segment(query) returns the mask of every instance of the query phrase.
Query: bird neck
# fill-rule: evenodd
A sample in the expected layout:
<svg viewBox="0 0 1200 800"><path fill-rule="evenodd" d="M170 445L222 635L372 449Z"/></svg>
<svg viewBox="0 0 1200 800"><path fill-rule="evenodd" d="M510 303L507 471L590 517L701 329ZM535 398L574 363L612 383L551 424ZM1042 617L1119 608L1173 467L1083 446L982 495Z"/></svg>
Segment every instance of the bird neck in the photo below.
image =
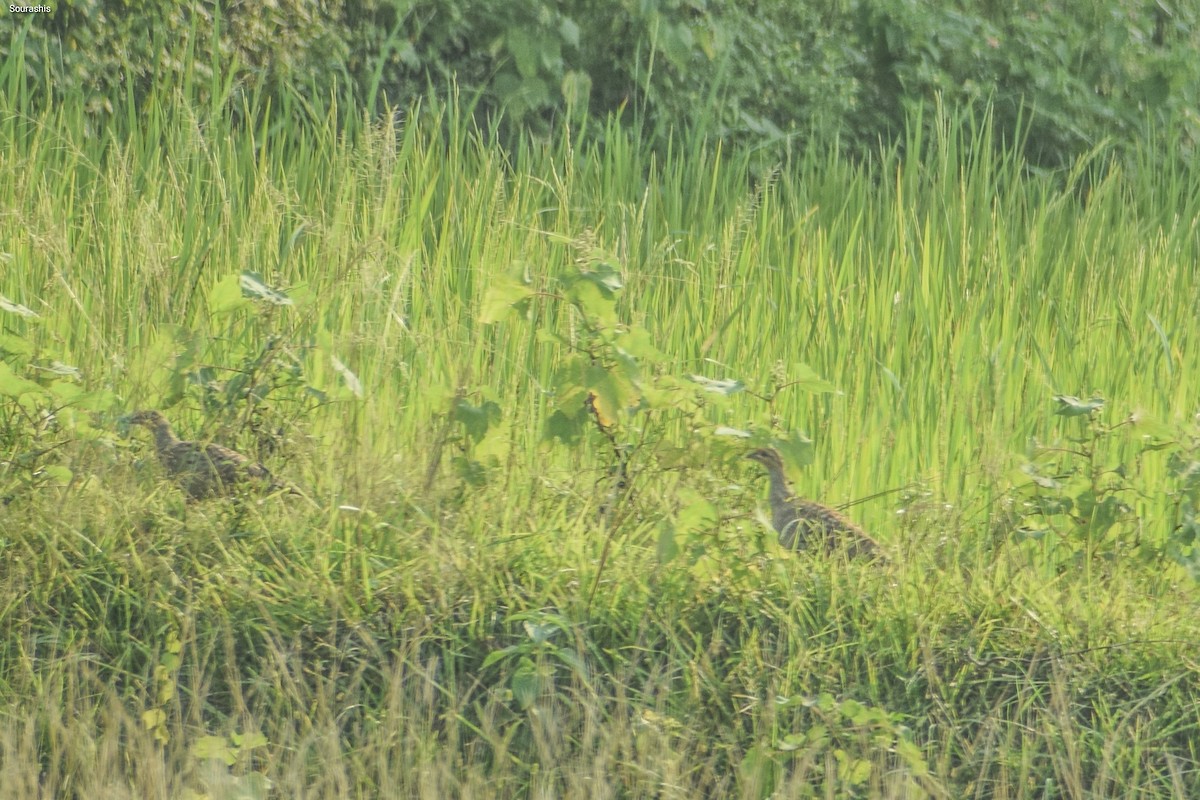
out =
<svg viewBox="0 0 1200 800"><path fill-rule="evenodd" d="M161 451L166 449L176 444L180 441L167 423L161 423L153 426L153 432L157 449Z"/></svg>
<svg viewBox="0 0 1200 800"><path fill-rule="evenodd" d="M785 502L792 498L792 493L781 468L772 466L768 471L770 486L769 498L773 503L778 502Z"/></svg>

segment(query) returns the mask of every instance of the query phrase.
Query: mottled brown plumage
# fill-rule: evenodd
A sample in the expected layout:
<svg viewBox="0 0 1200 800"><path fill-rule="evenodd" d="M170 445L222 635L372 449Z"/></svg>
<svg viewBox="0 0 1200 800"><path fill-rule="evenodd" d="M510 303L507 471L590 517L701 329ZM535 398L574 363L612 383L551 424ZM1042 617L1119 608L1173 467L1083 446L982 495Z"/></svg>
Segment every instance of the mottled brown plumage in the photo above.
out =
<svg viewBox="0 0 1200 800"><path fill-rule="evenodd" d="M866 532L833 509L818 503L796 497L790 490L779 453L772 448L761 448L750 453L745 457L762 465L767 471L770 482L769 500L772 512L772 525L779 535L779 542L785 549L806 550L816 543L821 543L826 552L842 550L851 557L882 558L879 546Z"/></svg>
<svg viewBox="0 0 1200 800"><path fill-rule="evenodd" d="M158 459L166 471L193 500L230 493L238 484L256 483L269 490L277 487L266 468L237 452L217 444L180 440L162 414L155 410L144 410L133 414L129 419L130 425L143 425L153 432Z"/></svg>

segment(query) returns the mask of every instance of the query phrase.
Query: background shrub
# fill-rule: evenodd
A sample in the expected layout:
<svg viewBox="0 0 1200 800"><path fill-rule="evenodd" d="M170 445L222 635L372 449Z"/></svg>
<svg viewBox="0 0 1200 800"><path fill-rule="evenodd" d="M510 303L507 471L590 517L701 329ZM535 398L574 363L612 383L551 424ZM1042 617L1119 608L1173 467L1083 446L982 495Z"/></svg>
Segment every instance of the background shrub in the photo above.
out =
<svg viewBox="0 0 1200 800"><path fill-rule="evenodd" d="M1127 0L1106 0L1078 9L1037 2L928 4L912 0L849 0L817 5L778 0L580 0L553 2L542 0L332 0L319 6L295 0L258 4L183 0L151 0L134 13L97 0L66 0L51 14L31 14L7 28L0 41L0 55L50 97L86 91L94 114L112 113L112 96L129 91L143 95L156 80L185 85L201 101L233 89L267 98L294 91L322 104L339 97L345 107L404 106L418 95L447 92L454 83L475 101L479 118L502 120L495 130L508 141L526 131L545 135L564 117L601 119L616 111L661 147L675 130L688 129L778 155L790 148L831 141L860 154L901 142L906 113L938 96L951 103L992 102L996 130L1023 139L1026 156L1034 166L1060 167L1109 138L1118 144L1153 135L1164 151L1190 160L1200 126L1194 109L1200 106L1200 13L1193 4ZM228 71L233 86L215 79Z"/></svg>

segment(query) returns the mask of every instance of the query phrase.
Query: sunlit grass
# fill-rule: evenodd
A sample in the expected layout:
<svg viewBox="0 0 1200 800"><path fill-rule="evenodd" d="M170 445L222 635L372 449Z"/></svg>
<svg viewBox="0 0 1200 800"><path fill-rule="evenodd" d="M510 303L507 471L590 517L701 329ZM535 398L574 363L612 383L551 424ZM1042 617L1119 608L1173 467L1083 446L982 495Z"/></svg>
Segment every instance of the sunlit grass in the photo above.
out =
<svg viewBox="0 0 1200 800"><path fill-rule="evenodd" d="M182 102L150 101L121 125L92 134L74 104L38 111L17 93L0 102L1 294L39 316L0 313L4 356L33 381L55 360L78 368L87 403L65 396L52 422L29 397L1 396L0 549L0 782L11 797L267 796L329 797L576 796L1184 796L1197 792L1197 590L1165 551L1179 517L1178 483L1137 432L1195 434L1200 183L1193 177L1110 166L1101 147L1068 175L1034 176L993 144L980 120L946 114L941 136L859 165L835 153L799 153L770 172L698 140L652 156L613 126L602 149L564 135L505 155L452 109L410 109L398 123L338 122L296 107L233 120L200 116ZM656 408L638 442L659 454L629 476L634 492L612 531L596 520L609 488L610 450L600 434L571 447L542 440L563 345L543 334L578 332L573 310L547 296L493 326L478 321L485 292L517 266L539 289L593 247L615 254L624 282L617 313L648 332L669 374L741 380L752 390L688 414ZM1102 545L1018 529L1009 501L1031 438L1066 447L1085 427L1054 415L1054 394L1106 397L1109 424L1137 411L1140 423L1092 442L1107 465L1126 464L1138 539ZM755 473L710 433L713 425L808 432L816 450L799 489L834 504L904 487L849 510L896 555L886 569L781 554L753 518ZM117 417L138 407L162 407L182 433L231 437L312 496L188 504L156 471L146 442L119 437ZM451 415L456 396L499 409L482 441L471 442ZM804 365L834 384L836 393L770 392ZM237 281L247 271L286 293L291 306L242 299ZM237 379L259 381L254 400L221 405ZM263 365L284 352L297 373ZM610 533L613 549L600 576L597 560ZM663 559L670 532L679 555Z"/></svg>

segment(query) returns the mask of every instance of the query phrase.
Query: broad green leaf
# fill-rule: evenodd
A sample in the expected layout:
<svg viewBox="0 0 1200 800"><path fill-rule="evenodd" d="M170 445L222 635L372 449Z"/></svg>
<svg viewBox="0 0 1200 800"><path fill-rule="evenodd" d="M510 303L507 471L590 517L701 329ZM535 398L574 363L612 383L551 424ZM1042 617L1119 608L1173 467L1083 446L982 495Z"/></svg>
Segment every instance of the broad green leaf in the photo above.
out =
<svg viewBox="0 0 1200 800"><path fill-rule="evenodd" d="M591 77L587 72L575 70L568 70L563 76L560 88L563 98L568 109L588 109L590 97L593 84Z"/></svg>
<svg viewBox="0 0 1200 800"><path fill-rule="evenodd" d="M207 760L212 759L221 760L231 767L237 760L236 755L230 747L228 742L223 737L215 736L202 736L193 744L192 753L193 757L198 760Z"/></svg>
<svg viewBox="0 0 1200 800"><path fill-rule="evenodd" d="M674 526L667 520L662 520L659 525L659 530L657 540L657 556L659 564L666 564L679 555L679 548L676 542Z"/></svg>
<svg viewBox="0 0 1200 800"><path fill-rule="evenodd" d="M44 468L45 474L56 484L62 486L68 485L72 481L73 473L69 468L58 465L49 465Z"/></svg>
<svg viewBox="0 0 1200 800"><path fill-rule="evenodd" d="M493 424L481 440L477 443L474 451L477 458L488 461L488 463L498 465L506 461L511 450L512 440L512 433L510 425L502 424Z"/></svg>
<svg viewBox="0 0 1200 800"><path fill-rule="evenodd" d="M233 743L243 750L267 746L268 740L265 735L258 731L250 731L243 734L235 733L231 736Z"/></svg>
<svg viewBox="0 0 1200 800"><path fill-rule="evenodd" d="M0 353L8 353L14 355L29 355L33 350L32 345L22 337L11 334L0 334Z"/></svg>
<svg viewBox="0 0 1200 800"><path fill-rule="evenodd" d="M616 423L618 414L621 408L628 404L630 398L624 397L619 384L608 371L599 366L590 366L587 371L585 386L590 393L594 411L597 415L601 424L607 427Z"/></svg>
<svg viewBox="0 0 1200 800"><path fill-rule="evenodd" d="M514 27L505 32L505 43L508 51L512 55L518 71L522 77L528 77L536 75L538 71L538 49L541 40L531 32L522 27Z"/></svg>
<svg viewBox="0 0 1200 800"><path fill-rule="evenodd" d="M553 624L539 623L527 620L522 623L527 635L534 644L539 645L545 643L556 634L560 631Z"/></svg>
<svg viewBox="0 0 1200 800"><path fill-rule="evenodd" d="M579 276L580 280L592 283L602 289L610 298L624 288L623 280L618 269L612 264L605 261L598 261L590 270L581 270Z"/></svg>
<svg viewBox="0 0 1200 800"><path fill-rule="evenodd" d="M503 660L512 654L521 652L521 647L515 646L510 646L498 650L494 650L487 655L481 665L481 669L485 669L493 664Z"/></svg>
<svg viewBox="0 0 1200 800"><path fill-rule="evenodd" d="M709 527L717 521L718 515L715 506L707 500L700 499L686 505L677 515L675 521L675 529L680 532L685 533Z"/></svg>
<svg viewBox="0 0 1200 800"><path fill-rule="evenodd" d="M742 787L746 790L753 786L753 792L743 791L743 795L766 798L772 796L775 790L779 772L779 765L774 759L771 752L764 745L756 745L749 749L739 765L740 781Z"/></svg>
<svg viewBox="0 0 1200 800"><path fill-rule="evenodd" d="M928 764L921 750L917 745L905 738L900 738L896 743L896 753L909 768L914 777L923 777L928 775Z"/></svg>
<svg viewBox="0 0 1200 800"><path fill-rule="evenodd" d="M527 710L534 705L542 688L542 683L536 667L530 659L525 656L520 662L511 679L511 687L514 697L523 710Z"/></svg>
<svg viewBox="0 0 1200 800"><path fill-rule="evenodd" d="M851 757L846 751L837 748L834 752L834 757L838 764L838 775L840 780L852 786L858 786L864 784L870 778L871 766L868 760Z"/></svg>
<svg viewBox="0 0 1200 800"><path fill-rule="evenodd" d="M576 674L586 678L588 674L587 666L583 660L573 648L567 647L558 648L553 651L554 656L568 666L572 668Z"/></svg>
<svg viewBox="0 0 1200 800"><path fill-rule="evenodd" d="M641 361L656 362L666 361L666 355L655 346L649 331L640 327L634 327L615 338L614 343L618 349Z"/></svg>
<svg viewBox="0 0 1200 800"><path fill-rule="evenodd" d="M40 385L17 375L7 363L0 361L0 395L16 398L33 393L40 393L44 391Z"/></svg>
<svg viewBox="0 0 1200 800"><path fill-rule="evenodd" d="M470 486L479 487L486 485L488 480L488 475L486 466L477 460L461 456L455 456L451 461L451 465L456 475Z"/></svg>
<svg viewBox="0 0 1200 800"><path fill-rule="evenodd" d="M580 42L580 29L577 23L573 21L570 17L564 15L560 20L559 27L559 33L563 41L574 47L578 47Z"/></svg>
<svg viewBox="0 0 1200 800"><path fill-rule="evenodd" d="M804 467L810 465L815 457L811 439L799 431L794 431L786 438L779 438L772 440L771 444L779 451L786 465L797 467Z"/></svg>
<svg viewBox="0 0 1200 800"><path fill-rule="evenodd" d="M586 280L582 280L574 283L568 292L568 298L575 303L586 316L594 319L603 326L613 326L618 322L615 310L615 301L611 293L602 289L600 283Z"/></svg>
<svg viewBox="0 0 1200 800"><path fill-rule="evenodd" d="M547 418L544 435L544 439L557 439L567 445L572 445L579 441L583 430L582 415L569 416L560 410L556 410Z"/></svg>
<svg viewBox="0 0 1200 800"><path fill-rule="evenodd" d="M795 374L788 383L811 393L831 393L836 391L836 386L830 382L820 377L816 372L806 365L800 364L792 369Z"/></svg>
<svg viewBox="0 0 1200 800"><path fill-rule="evenodd" d="M496 403L487 401L478 406L473 405L464 399L460 398L454 403L453 419L463 425L469 437L477 443L485 436L492 425L500 420L501 412L500 408Z"/></svg>
<svg viewBox="0 0 1200 800"><path fill-rule="evenodd" d="M484 324L493 324L502 320L510 314L514 307L531 297L535 293L532 287L511 276L506 276L498 279L488 288L481 303L480 322Z"/></svg>
<svg viewBox="0 0 1200 800"><path fill-rule="evenodd" d="M238 276L234 275L229 275L216 283L209 292L209 305L211 313L215 315L229 313L243 307L249 306L250 302L243 293Z"/></svg>

